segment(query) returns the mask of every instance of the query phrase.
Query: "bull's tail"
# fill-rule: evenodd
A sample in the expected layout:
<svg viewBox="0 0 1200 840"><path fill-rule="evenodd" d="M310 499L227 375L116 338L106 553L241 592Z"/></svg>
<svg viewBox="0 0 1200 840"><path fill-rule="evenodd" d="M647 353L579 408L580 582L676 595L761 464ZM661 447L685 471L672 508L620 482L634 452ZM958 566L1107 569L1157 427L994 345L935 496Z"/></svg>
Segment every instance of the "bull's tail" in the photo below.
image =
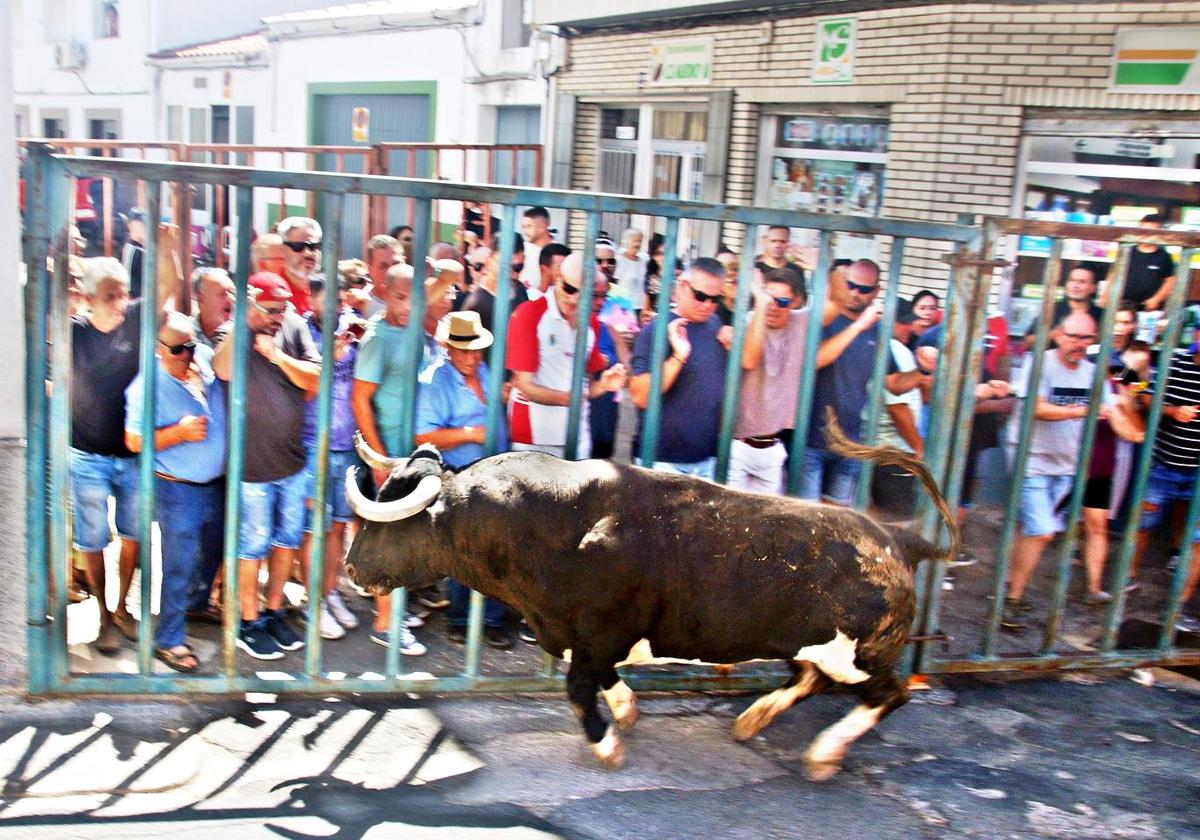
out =
<svg viewBox="0 0 1200 840"><path fill-rule="evenodd" d="M915 475L923 484L945 522L950 538L949 548L943 559L948 562L956 559L959 551L960 535L957 520L929 471L920 460L896 448L879 446L868 446L848 440L841 428L831 407L826 407L827 421L825 433L830 450L839 456L872 462L877 465L898 467Z"/></svg>

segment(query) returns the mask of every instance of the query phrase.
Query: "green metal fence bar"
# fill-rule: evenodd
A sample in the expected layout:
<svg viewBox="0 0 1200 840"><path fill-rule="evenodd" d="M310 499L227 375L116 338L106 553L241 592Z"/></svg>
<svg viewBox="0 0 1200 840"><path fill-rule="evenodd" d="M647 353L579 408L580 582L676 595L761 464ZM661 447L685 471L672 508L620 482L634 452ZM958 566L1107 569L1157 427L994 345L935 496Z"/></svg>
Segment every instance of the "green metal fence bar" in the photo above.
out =
<svg viewBox="0 0 1200 840"><path fill-rule="evenodd" d="M661 277L651 344L651 353L649 365L650 387L640 432L641 466L652 468L656 458L662 403L663 366L667 355L668 343L667 329L671 318L670 304L675 285L676 252L679 218L668 218L664 238L664 252L663 263L660 267Z"/></svg>
<svg viewBox="0 0 1200 840"><path fill-rule="evenodd" d="M832 233L824 229L819 236L818 257L812 280L808 325L806 330L804 356L806 363L802 368L800 386L798 390L795 414L795 427L788 464L787 492L794 497L799 494L811 417L817 370L816 359L821 341L823 312L828 293L829 274L832 263Z"/></svg>
<svg viewBox="0 0 1200 840"><path fill-rule="evenodd" d="M733 435L736 423L740 398L740 390L744 372L742 361L746 338L755 267L752 257L748 255L740 261L734 310L733 339L727 360L718 439L717 459L714 477L717 483L727 483Z"/></svg>
<svg viewBox="0 0 1200 840"><path fill-rule="evenodd" d="M1194 536L1198 521L1200 521L1200 493L1194 488L1185 519L1179 553L1179 562L1171 581L1157 648L1160 652L1168 651L1172 646L1182 607L1183 590L1195 560L1196 544ZM1181 257L1179 264L1180 268L1191 265L1191 259L1198 251L1186 251Z"/></svg>
<svg viewBox="0 0 1200 840"><path fill-rule="evenodd" d="M970 301L966 313L965 335L966 361L958 366L954 381L949 387L959 391L958 414L952 423L954 437L950 446L943 494L951 511L958 511L966 471L975 401L975 388L982 367L987 317L987 300L990 292L992 266L988 265L995 244L986 222L975 267L963 273L965 279L964 298ZM926 588L917 590L925 595L918 600L923 604L918 634L927 637L937 634L947 566L942 563L928 563ZM933 644L928 641L916 642L916 670L924 674L933 655ZM944 531L939 521L936 533L940 536Z"/></svg>
<svg viewBox="0 0 1200 840"><path fill-rule="evenodd" d="M998 551L993 600L982 643L982 655L991 658L995 656L997 639L1003 606L1020 502L1022 480L1029 455L1032 426L1048 337L1051 326L1055 297L1059 284L1062 261L1063 239L1055 239L1043 275L1043 304L1038 323L1033 351L1024 362L1030 366L1020 418L1018 443L1010 465L1011 482L1006 509L1005 522Z"/></svg>
<svg viewBox="0 0 1200 840"><path fill-rule="evenodd" d="M1152 649L1138 649L1108 653L1058 654L1049 656L1031 655L1006 655L990 658L971 658L942 661L932 660L924 673L937 674L998 672L1045 673L1079 670L1128 668L1190 666L1200 665L1200 650L1190 649L1162 652Z"/></svg>
<svg viewBox="0 0 1200 840"><path fill-rule="evenodd" d="M599 214L589 213L586 220L581 283L577 297L577 306L575 324L575 342L564 453L566 460L577 460L583 412L587 404L590 379L586 374L586 366L588 359L587 345L590 334L592 295L595 285L596 264L595 259L595 243L599 235L601 218ZM546 295L555 295L556 291L552 286L546 290Z"/></svg>
<svg viewBox="0 0 1200 840"><path fill-rule="evenodd" d="M227 406L228 442L223 559L223 597L222 670L226 679L233 679L237 673L236 646L241 620L241 610L239 594L239 536L241 520L240 501L245 449L246 376L250 338L247 322L249 304L248 279L250 272L250 248L252 237L253 191L248 188L237 188L235 197L238 224L234 279L235 293L231 334L232 374L227 386Z"/></svg>
<svg viewBox="0 0 1200 840"><path fill-rule="evenodd" d="M23 178L27 188L27 225L23 233L23 252L28 274L24 292L24 312L28 350L25 362L26 431L25 496L26 506L25 531L27 562L26 645L30 692L36 694L48 690L52 677L50 650L53 640L49 618L50 613L47 516L49 509L47 465L49 455L48 424L49 409L46 385L49 379L49 342L50 282L47 261L50 255L50 193L56 187L65 194L65 180L43 146L30 147L29 156L23 167Z"/></svg>
<svg viewBox="0 0 1200 840"><path fill-rule="evenodd" d="M305 630L305 672L314 677L320 673L322 640L319 630L321 611L325 596L324 591L325 559L329 521L328 500L330 433L334 371L336 363L334 345L339 322L340 299L337 267L340 241L340 227L345 196L334 196L324 202L322 253L323 264L330 267L327 280L322 291L321 348L321 368L316 410L317 419L316 442L315 486L311 512L311 536L309 540L307 624Z"/></svg>
<svg viewBox="0 0 1200 840"><path fill-rule="evenodd" d="M68 191L69 181L60 176L47 192L48 210L47 229L50 233L50 252L54 259L53 276L47 275L51 281L49 327L52 342L50 366L51 394L49 405L49 509L43 512L49 519L49 567L53 590L52 613L56 635L51 644L52 684L69 672L67 641L67 594L74 564L73 543L70 514L72 502L70 477L71 407L73 332L69 312L68 277L68 208L73 203ZM54 170L61 174L61 167L55 166ZM97 593L97 598L105 597L105 593Z"/></svg>
<svg viewBox="0 0 1200 840"><path fill-rule="evenodd" d="M1112 578L1113 597L1106 615L1105 629L1100 646L1101 652L1110 653L1116 647L1118 632L1126 598L1125 587L1127 583L1136 546L1142 507L1154 452L1154 445L1160 425L1172 355L1178 347L1182 329L1182 312L1187 297L1189 284L1185 280L1193 250L1184 251L1180 264L1182 276L1170 294L1166 316L1168 320L1156 366L1156 381L1149 411L1146 418L1145 443L1140 450L1129 507L1130 516L1124 532ZM1190 543L1190 534L1184 534L1184 544Z"/></svg>
<svg viewBox="0 0 1200 840"><path fill-rule="evenodd" d="M899 237L892 241L883 311L876 329L878 338L871 379L868 390L867 407L868 413L863 428L862 442L867 445L874 445L878 437L878 427L884 408L885 379L888 371L888 362L891 357L891 339L898 307L900 282L903 261L904 237ZM866 511L869 502L874 463L868 461L861 464L854 505L856 509Z"/></svg>
<svg viewBox="0 0 1200 840"><path fill-rule="evenodd" d="M1133 245L1123 245L1109 278L1109 306L1105 308L1100 329L1100 345L1088 399L1088 404L1066 520L1073 525L1079 522L1083 506L1083 498L1090 470L1101 404L1109 387L1109 364L1113 343L1113 330L1118 303L1122 298L1128 264ZM1042 655L1052 655L1066 604L1068 587L1070 582L1072 557L1078 541L1078 527L1068 527L1061 541L1055 572L1055 582L1041 650Z"/></svg>
<svg viewBox="0 0 1200 840"><path fill-rule="evenodd" d="M155 417L158 364L156 349L158 341L158 281L157 263L162 184L150 181L147 185L147 224L142 267L142 299L140 325L140 372L143 390L143 399L140 429L142 443L139 457L138 494L139 503L138 530L138 567L140 571L140 617L137 636L137 660L139 673L148 674L152 671L153 618L151 612L153 552L152 536L157 504L155 465L156 454L155 437ZM125 604L118 604L120 610Z"/></svg>

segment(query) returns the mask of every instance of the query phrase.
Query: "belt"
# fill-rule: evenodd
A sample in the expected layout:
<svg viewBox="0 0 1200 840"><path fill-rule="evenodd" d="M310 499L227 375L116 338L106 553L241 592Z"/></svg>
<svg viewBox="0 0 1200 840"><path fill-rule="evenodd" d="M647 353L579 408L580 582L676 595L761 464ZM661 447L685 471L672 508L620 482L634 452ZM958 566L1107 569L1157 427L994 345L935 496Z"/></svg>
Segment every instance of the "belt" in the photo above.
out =
<svg viewBox="0 0 1200 840"><path fill-rule="evenodd" d="M159 478L170 482L199 487L206 487L224 480L224 475L207 482L197 482L186 480L172 476L156 471L155 475Z"/></svg>
<svg viewBox="0 0 1200 840"><path fill-rule="evenodd" d="M769 436L759 436L738 438L738 440L753 448L760 449L765 449L770 448L775 445L778 441L777 435L771 435Z"/></svg>

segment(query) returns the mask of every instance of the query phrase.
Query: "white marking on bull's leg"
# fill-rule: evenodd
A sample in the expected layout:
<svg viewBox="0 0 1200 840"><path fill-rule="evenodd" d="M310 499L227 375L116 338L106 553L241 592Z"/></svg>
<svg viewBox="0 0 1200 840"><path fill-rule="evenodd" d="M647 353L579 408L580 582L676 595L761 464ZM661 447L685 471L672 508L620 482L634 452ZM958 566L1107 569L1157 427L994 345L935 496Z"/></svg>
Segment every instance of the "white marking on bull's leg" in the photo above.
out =
<svg viewBox="0 0 1200 840"><path fill-rule="evenodd" d="M795 684L774 691L758 699L736 719L733 729L734 738L740 741L745 741L755 736L778 715L814 692L819 683L816 669L805 661L803 673Z"/></svg>
<svg viewBox="0 0 1200 840"><path fill-rule="evenodd" d="M856 707L841 720L822 731L813 742L805 754L805 761L809 777L815 781L826 781L839 771L842 761L850 745L878 723L883 713L883 707L871 707L861 704Z"/></svg>
<svg viewBox="0 0 1200 840"><path fill-rule="evenodd" d="M632 691L622 680L618 680L610 689L602 689L602 693L611 711L614 722L618 725L621 730L627 731L632 728L638 717L638 712L635 695Z"/></svg>
<svg viewBox="0 0 1200 840"><path fill-rule="evenodd" d="M857 684L869 679L870 675L857 668L854 663L857 647L857 640L850 638L838 629L833 640L820 645L810 645L800 649L793 659L811 662L832 679L842 684Z"/></svg>
<svg viewBox="0 0 1200 840"><path fill-rule="evenodd" d="M623 743L614 726L610 724L607 728L604 738L600 741L591 745L594 755L601 764L610 769L619 769L624 765L625 753Z"/></svg>
<svg viewBox="0 0 1200 840"><path fill-rule="evenodd" d="M626 658L617 664L634 664L651 661L654 657L650 643L646 638L641 639L632 646Z"/></svg>

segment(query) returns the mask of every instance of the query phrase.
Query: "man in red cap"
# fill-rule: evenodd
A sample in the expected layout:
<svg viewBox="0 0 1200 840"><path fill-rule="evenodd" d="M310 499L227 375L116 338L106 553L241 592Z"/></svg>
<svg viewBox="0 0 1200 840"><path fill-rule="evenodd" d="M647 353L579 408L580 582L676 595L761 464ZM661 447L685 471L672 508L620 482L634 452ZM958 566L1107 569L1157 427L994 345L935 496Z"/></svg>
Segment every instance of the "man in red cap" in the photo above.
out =
<svg viewBox="0 0 1200 840"><path fill-rule="evenodd" d="M250 302L247 317L252 343L246 369L246 411L244 461L240 498L241 522L239 536L239 597L242 621L237 645L257 659L275 659L304 646L301 638L286 622L283 611L283 586L291 572L303 531L306 490L304 473L306 454L301 435L306 403L319 389L320 356L304 320L291 309L292 290L282 276L260 271L248 279ZM232 336L215 351L212 364L217 377L229 382L233 369ZM257 584L259 564L267 559L266 609L260 616Z"/></svg>

